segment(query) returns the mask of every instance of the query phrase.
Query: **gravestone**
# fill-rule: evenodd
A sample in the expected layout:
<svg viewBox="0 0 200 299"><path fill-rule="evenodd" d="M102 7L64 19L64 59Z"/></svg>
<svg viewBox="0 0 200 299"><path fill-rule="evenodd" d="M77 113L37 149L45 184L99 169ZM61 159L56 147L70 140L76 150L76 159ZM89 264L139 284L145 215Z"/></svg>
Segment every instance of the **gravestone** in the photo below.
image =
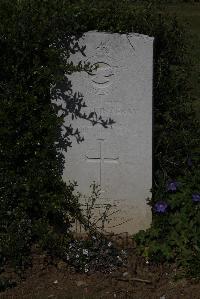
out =
<svg viewBox="0 0 200 299"><path fill-rule="evenodd" d="M91 31L84 34L80 44L86 45L85 56L74 55L73 59L75 63L81 60L90 62L99 67L90 75L85 72L72 74L71 78L73 90L82 93L87 105L84 111L89 112L95 110L103 119L110 118L115 122L112 127L104 128L99 124L94 126L86 120L73 120L73 128L79 128L84 140L80 145L73 141L72 146L65 155L65 166L63 178L66 182L76 180L78 184L78 190L85 195L90 195L90 184L94 181L100 186L101 190L100 196L94 207L96 219L100 218L107 205L111 205L109 212L109 223L105 223L105 230L109 232L121 233L126 232L132 234L149 227L151 220L151 211L146 200L151 197L150 190L152 186L152 89L153 67L153 37L137 34L114 34Z"/></svg>

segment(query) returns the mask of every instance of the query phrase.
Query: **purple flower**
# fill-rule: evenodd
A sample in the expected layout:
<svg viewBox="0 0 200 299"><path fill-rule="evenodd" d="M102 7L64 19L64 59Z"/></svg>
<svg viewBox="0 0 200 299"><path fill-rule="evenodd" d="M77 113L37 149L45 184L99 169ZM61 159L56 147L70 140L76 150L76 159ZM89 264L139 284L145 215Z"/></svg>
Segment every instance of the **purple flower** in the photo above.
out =
<svg viewBox="0 0 200 299"><path fill-rule="evenodd" d="M169 191L173 192L177 191L177 189L180 185L180 183L176 181L170 180L172 181L168 181L166 186L166 190Z"/></svg>
<svg viewBox="0 0 200 299"><path fill-rule="evenodd" d="M200 193L196 193L192 194L192 201L195 202L200 202Z"/></svg>
<svg viewBox="0 0 200 299"><path fill-rule="evenodd" d="M154 207L155 211L159 213L165 213L167 209L168 205L167 203L163 201L160 201L156 203Z"/></svg>

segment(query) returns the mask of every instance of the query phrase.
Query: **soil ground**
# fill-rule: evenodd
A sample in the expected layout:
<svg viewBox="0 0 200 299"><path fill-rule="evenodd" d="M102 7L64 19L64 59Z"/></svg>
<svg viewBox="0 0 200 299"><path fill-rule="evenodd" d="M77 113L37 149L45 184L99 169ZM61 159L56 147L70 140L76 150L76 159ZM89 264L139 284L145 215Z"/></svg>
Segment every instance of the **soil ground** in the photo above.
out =
<svg viewBox="0 0 200 299"><path fill-rule="evenodd" d="M0 299L46 299L50 298L55 299L93 299L97 298L108 299L114 298L125 299L174 299L200 299L200 282L193 280L179 279L175 279L176 275L176 266L163 266L147 264L144 259L136 257L134 248L129 247L128 251L128 260L127 265L120 268L117 271L106 274L98 272L92 273L77 273L74 268L60 260L52 258L46 254L39 252L33 252L33 262L32 267L27 270L23 278L19 278L9 267L4 274L18 282L17 286L4 292L0 293Z"/></svg>

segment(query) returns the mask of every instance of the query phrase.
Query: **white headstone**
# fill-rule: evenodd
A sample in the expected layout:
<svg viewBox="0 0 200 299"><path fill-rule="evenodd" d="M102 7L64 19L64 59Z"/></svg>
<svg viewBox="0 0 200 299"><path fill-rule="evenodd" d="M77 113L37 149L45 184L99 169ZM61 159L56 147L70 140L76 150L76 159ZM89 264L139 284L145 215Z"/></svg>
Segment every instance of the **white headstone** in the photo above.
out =
<svg viewBox="0 0 200 299"><path fill-rule="evenodd" d="M152 186L152 89L153 67L153 37L137 34L112 34L92 31L85 33L81 43L87 47L85 51L86 57L80 55L73 58L74 62L82 60L98 64L97 70L91 75L83 72L72 75L73 91L78 91L82 93L88 107L84 111L89 112L94 110L105 119L109 117L115 121L111 128L104 128L98 124L94 126L86 120L76 120L72 122L73 128L78 127L85 140L80 145L74 140L72 146L65 155L66 162L63 177L66 182L74 180L78 181L78 190L82 193L88 195L90 191L89 185L94 181L101 186L101 196L95 206L97 215L99 208L101 213L107 204L111 204L112 208L109 212L109 223L105 225L106 230L118 233L127 232L131 234L135 233L142 229L148 228L151 222L151 211L146 200L151 197L150 190Z"/></svg>

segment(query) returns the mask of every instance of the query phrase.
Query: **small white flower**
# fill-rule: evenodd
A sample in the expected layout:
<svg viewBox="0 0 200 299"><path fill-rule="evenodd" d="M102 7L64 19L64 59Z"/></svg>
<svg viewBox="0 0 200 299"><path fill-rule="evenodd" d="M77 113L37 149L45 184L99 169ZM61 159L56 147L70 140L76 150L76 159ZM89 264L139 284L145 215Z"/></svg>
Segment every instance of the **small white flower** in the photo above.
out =
<svg viewBox="0 0 200 299"><path fill-rule="evenodd" d="M79 258L79 254L78 255L77 253L76 258Z"/></svg>
<svg viewBox="0 0 200 299"><path fill-rule="evenodd" d="M108 246L109 248L112 244L110 241L108 244Z"/></svg>
<svg viewBox="0 0 200 299"><path fill-rule="evenodd" d="M117 256L117 259L122 262L122 258L119 256Z"/></svg>
<svg viewBox="0 0 200 299"><path fill-rule="evenodd" d="M88 255L88 249L83 249L83 253L84 255Z"/></svg>

